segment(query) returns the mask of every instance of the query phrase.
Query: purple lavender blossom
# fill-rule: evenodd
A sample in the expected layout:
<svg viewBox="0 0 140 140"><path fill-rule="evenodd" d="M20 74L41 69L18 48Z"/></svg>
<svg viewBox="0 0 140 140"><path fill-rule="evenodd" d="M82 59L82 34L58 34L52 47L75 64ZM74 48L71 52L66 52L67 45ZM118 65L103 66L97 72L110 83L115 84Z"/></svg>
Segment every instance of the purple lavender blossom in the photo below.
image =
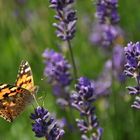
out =
<svg viewBox="0 0 140 140"><path fill-rule="evenodd" d="M129 94L132 95L139 95L140 93L140 87L139 86L131 87L133 86L128 86L127 89L129 90Z"/></svg>
<svg viewBox="0 0 140 140"><path fill-rule="evenodd" d="M52 4L50 6L51 8L60 9L60 10L68 6L68 5L73 3L75 1L73 0L50 0L50 4Z"/></svg>
<svg viewBox="0 0 140 140"><path fill-rule="evenodd" d="M97 8L96 15L99 20L100 23L103 24L110 22L109 23L109 24L113 24L111 25L118 23L120 19L120 18L117 11L118 4L118 0L98 0L97 3Z"/></svg>
<svg viewBox="0 0 140 140"><path fill-rule="evenodd" d="M130 106L137 109L140 109L140 97L138 96L136 96L134 103Z"/></svg>
<svg viewBox="0 0 140 140"><path fill-rule="evenodd" d="M131 43L128 43L126 47L124 49L126 60L125 68L124 73L125 71L126 76L133 78L135 78L137 85L134 87L130 86L126 88L129 90L129 94L132 95L136 96L136 99L133 104L132 107L139 109L140 109L140 102L139 98L140 98L139 96L140 92L140 43L138 42L134 43L130 42Z"/></svg>
<svg viewBox="0 0 140 140"><path fill-rule="evenodd" d="M54 23L53 26L55 26L57 30L56 32L57 36L58 37L65 41L66 40L71 40L74 36L76 29L76 22L77 20L76 15L76 11L71 8L71 6L74 2L74 0L50 0L50 7L56 10L56 12L55 19L58 20L58 23Z"/></svg>
<svg viewBox="0 0 140 140"><path fill-rule="evenodd" d="M139 74L140 62L140 58L139 60L140 56L140 43L138 42L134 43L130 42L131 43L128 43L127 47L124 48L124 50L126 58L126 62L127 62L125 66L125 71L124 71L127 76L137 78L139 79Z"/></svg>
<svg viewBox="0 0 140 140"><path fill-rule="evenodd" d="M112 45L115 39L121 35L122 35L122 31L118 26L114 26L106 24L100 24L97 23L93 24L92 32L90 36L90 41L93 45L94 44L101 46L105 48L107 48L111 45Z"/></svg>
<svg viewBox="0 0 140 140"><path fill-rule="evenodd" d="M71 66L65 58L59 53L55 52L56 51L46 49L43 54L44 59L45 57L45 62L46 66L45 71L44 73L47 78L49 79L49 82L54 83L58 83L63 86L68 86L71 82L72 78L71 77L70 70Z"/></svg>
<svg viewBox="0 0 140 140"><path fill-rule="evenodd" d="M68 87L71 83L72 80L70 70L71 66L68 62L62 55L63 54L58 53L53 50L50 50L46 49L43 54L44 59L45 57L45 61L46 67L44 73L52 87L54 95L57 97L57 101L56 102L63 108L69 105L69 94Z"/></svg>
<svg viewBox="0 0 140 140"><path fill-rule="evenodd" d="M35 136L38 137L45 137L49 140L57 140L61 139L61 138L64 134L64 130L59 127L56 120L52 117L48 111L49 110L47 110L42 107L38 106L35 110L35 112L31 114L30 118L33 120L32 126L32 130L35 132Z"/></svg>
<svg viewBox="0 0 140 140"><path fill-rule="evenodd" d="M105 64L101 73L97 79L98 80L93 81L94 85L95 85L95 89L96 97L104 96L110 94L111 92L112 78L111 74L112 72L112 62L111 60L107 60L105 63Z"/></svg>
<svg viewBox="0 0 140 140"><path fill-rule="evenodd" d="M122 36L122 32L121 28L116 24L119 22L120 18L117 11L118 1L116 0L97 0L96 9L96 13L97 23L93 25L93 30L90 36L90 39L91 43L101 46L105 48L109 48L112 44L113 45L117 38L120 38L118 37Z"/></svg>
<svg viewBox="0 0 140 140"><path fill-rule="evenodd" d="M113 52L113 56L112 60L113 68L113 73L116 78L121 82L124 82L126 78L126 77L124 73L124 67L125 61L124 48L120 45L116 45L115 47L114 45Z"/></svg>
<svg viewBox="0 0 140 140"><path fill-rule="evenodd" d="M99 140L101 138L102 130L103 129L99 127L99 123L95 114L95 106L94 108L93 104L95 101L95 97L96 95L94 91L94 86L87 78L83 77L79 78L78 82L75 87L76 87L76 91L71 95L71 105L75 108L80 112L81 116L82 119L76 119L77 125L82 134L81 138L86 140L87 137L87 140L92 139L94 135L94 139L96 136L97 140ZM92 134L89 139L87 136L86 136L88 132L92 132L90 133ZM100 134L99 132L100 129Z"/></svg>
<svg viewBox="0 0 140 140"><path fill-rule="evenodd" d="M101 140L102 132L103 134L103 129L102 128L98 128L97 130L97 134L95 133L93 133L90 139L84 134L83 134L81 138L83 139L81 140Z"/></svg>
<svg viewBox="0 0 140 140"><path fill-rule="evenodd" d="M72 102L71 101L72 106L76 108L79 112L80 111L81 114L88 115L94 110L94 107L90 108L89 108L91 105L95 100L94 86L92 84L87 78L82 77L78 80L78 84L76 84L76 92L71 96Z"/></svg>

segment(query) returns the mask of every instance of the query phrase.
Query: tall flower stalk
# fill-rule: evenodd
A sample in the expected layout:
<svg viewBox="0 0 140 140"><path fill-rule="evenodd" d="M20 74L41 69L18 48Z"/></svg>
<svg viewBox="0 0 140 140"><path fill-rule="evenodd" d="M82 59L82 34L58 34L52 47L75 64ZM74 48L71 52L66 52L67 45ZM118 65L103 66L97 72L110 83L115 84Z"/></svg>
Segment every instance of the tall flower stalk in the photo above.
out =
<svg viewBox="0 0 140 140"><path fill-rule="evenodd" d="M57 21L58 21L57 23L53 23L53 26L55 26L57 30L56 32L57 38L58 36L61 40L66 41L70 52L73 68L74 78L77 79L77 71L75 62L73 53L71 43L71 41L74 37L76 30L76 23L77 19L76 15L76 11L71 8L71 7L74 2L74 0L50 0L50 7L54 9L56 11L56 15L54 16Z"/></svg>
<svg viewBox="0 0 140 140"><path fill-rule="evenodd" d="M135 96L135 100L133 104L130 106L136 108L136 109L140 109L140 95L139 97L140 93L140 42L133 43L131 42L129 43L128 43L126 47L124 49L126 60L125 69L124 71L127 77L134 78L136 82L136 86L128 86L127 89L129 90L129 94Z"/></svg>
<svg viewBox="0 0 140 140"><path fill-rule="evenodd" d="M77 125L79 129L82 134L81 136L82 140L100 140L102 135L102 129L99 125L99 123L95 114L95 106L93 105L95 101L95 96L96 96L94 91L94 87L92 83L87 78L83 77L79 78L78 82L75 87L76 89L76 91L72 94L71 99L71 105L80 112L81 118L82 119L76 119Z"/></svg>

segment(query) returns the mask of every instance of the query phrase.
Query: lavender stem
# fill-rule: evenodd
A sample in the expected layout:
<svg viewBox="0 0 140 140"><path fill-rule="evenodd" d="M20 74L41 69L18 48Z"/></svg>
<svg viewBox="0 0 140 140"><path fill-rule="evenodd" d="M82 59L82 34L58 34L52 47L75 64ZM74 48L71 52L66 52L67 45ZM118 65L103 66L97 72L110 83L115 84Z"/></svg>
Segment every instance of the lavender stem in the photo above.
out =
<svg viewBox="0 0 140 140"><path fill-rule="evenodd" d="M73 53L71 44L70 40L67 40L68 46L70 53L72 63L73 69L74 80L76 81L77 77L78 77L77 74L77 70L75 62Z"/></svg>

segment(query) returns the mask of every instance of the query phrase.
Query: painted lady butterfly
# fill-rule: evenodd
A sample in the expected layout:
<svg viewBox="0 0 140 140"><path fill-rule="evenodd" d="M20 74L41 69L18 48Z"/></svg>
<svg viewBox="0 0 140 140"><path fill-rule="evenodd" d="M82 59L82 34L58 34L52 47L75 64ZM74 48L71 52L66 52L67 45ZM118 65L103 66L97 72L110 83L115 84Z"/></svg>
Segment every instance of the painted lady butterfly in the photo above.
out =
<svg viewBox="0 0 140 140"><path fill-rule="evenodd" d="M35 93L37 89L37 86L34 85L34 83L31 69L27 61L22 61L20 66L16 82L15 81L15 85L4 84L0 84L0 117L1 117L10 122L12 122L25 108L27 104L31 102Z"/></svg>

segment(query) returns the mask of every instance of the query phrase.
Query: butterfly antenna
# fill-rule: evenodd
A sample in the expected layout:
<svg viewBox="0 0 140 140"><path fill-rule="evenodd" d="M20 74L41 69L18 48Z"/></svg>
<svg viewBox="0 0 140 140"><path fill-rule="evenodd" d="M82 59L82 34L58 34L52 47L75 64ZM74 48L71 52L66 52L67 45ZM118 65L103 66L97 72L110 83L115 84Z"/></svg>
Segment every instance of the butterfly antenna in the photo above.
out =
<svg viewBox="0 0 140 140"><path fill-rule="evenodd" d="M45 100L47 96L47 95L46 93L42 101L42 106L45 106Z"/></svg>
<svg viewBox="0 0 140 140"><path fill-rule="evenodd" d="M37 105L38 107L39 105L39 103L38 103L35 95L33 93L32 95Z"/></svg>
<svg viewBox="0 0 140 140"><path fill-rule="evenodd" d="M39 104L36 98L35 93L37 93L37 92L39 88L37 85L34 90L34 93L32 95L34 99L36 104L37 104L38 107L39 105Z"/></svg>

